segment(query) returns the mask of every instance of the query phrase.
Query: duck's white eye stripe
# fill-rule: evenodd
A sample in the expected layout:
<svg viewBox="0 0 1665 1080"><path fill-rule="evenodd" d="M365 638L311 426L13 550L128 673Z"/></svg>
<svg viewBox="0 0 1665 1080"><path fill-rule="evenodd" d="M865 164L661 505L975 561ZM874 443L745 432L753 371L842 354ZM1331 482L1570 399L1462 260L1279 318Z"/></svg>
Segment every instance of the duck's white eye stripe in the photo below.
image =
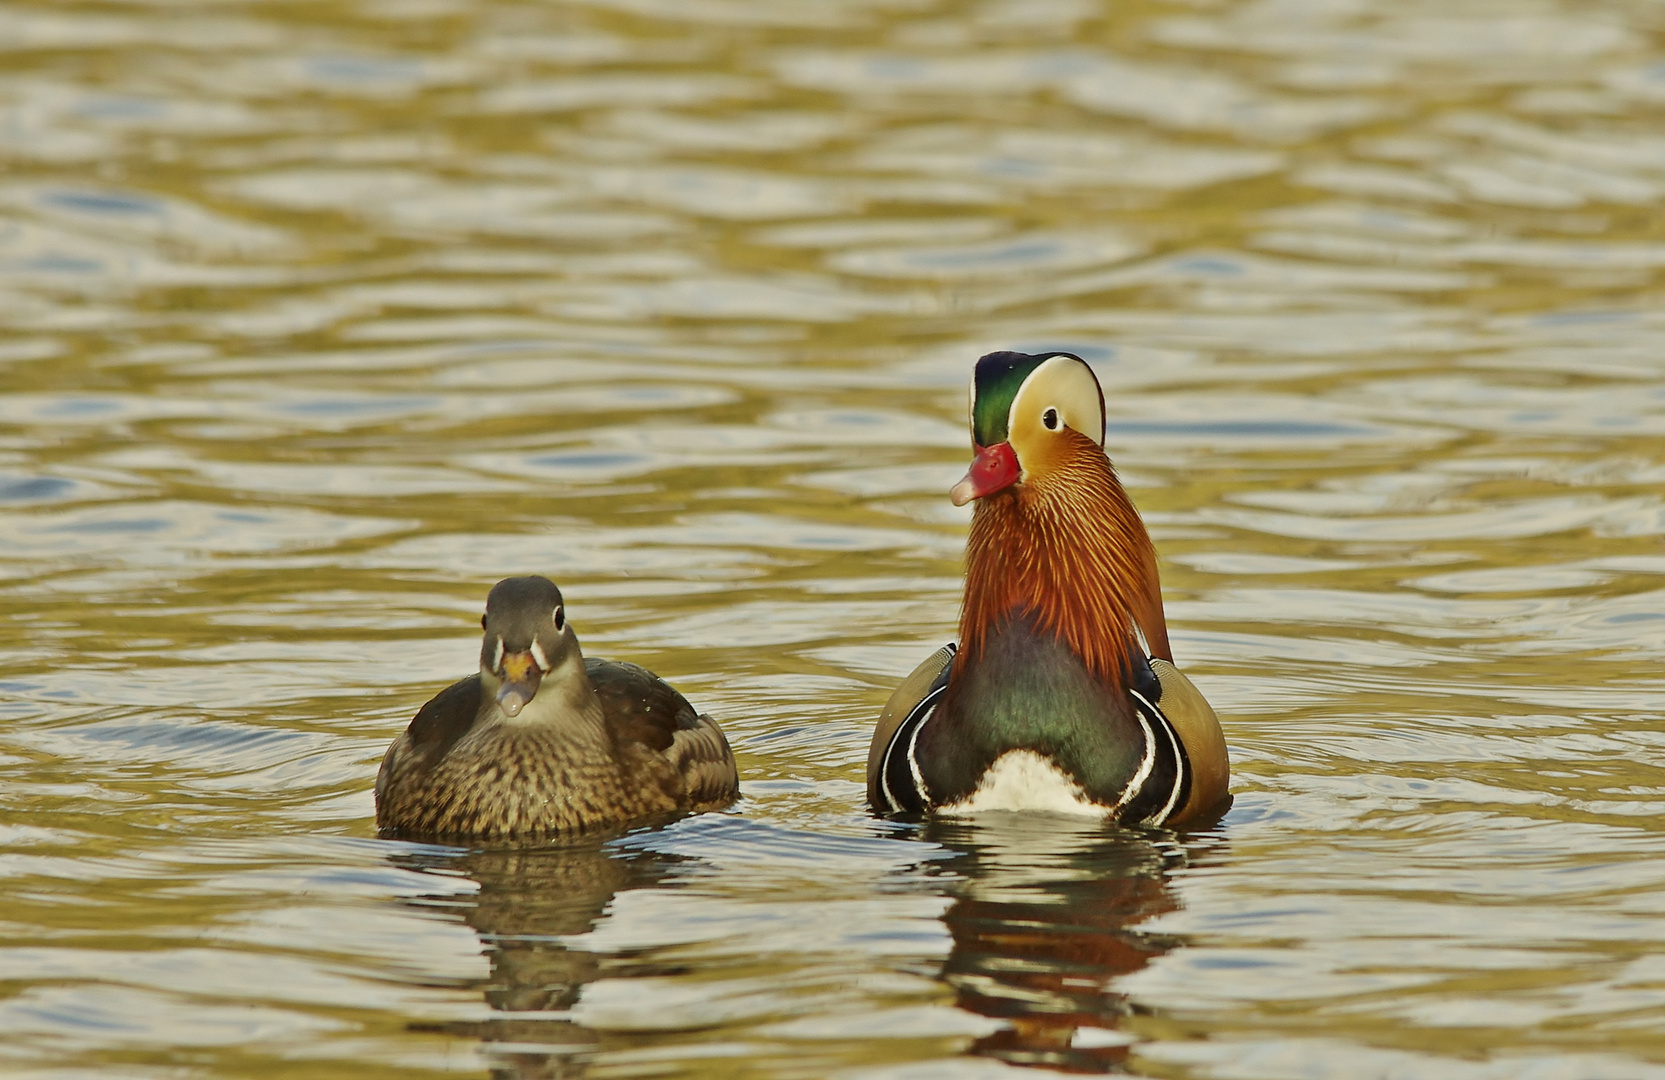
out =
<svg viewBox="0 0 1665 1080"><path fill-rule="evenodd" d="M500 635L497 639L493 664L493 670L501 670L505 649L503 638Z"/></svg>
<svg viewBox="0 0 1665 1080"><path fill-rule="evenodd" d="M530 647L530 651L540 671L546 673L550 670L550 666L542 649L539 643L534 640Z"/></svg>

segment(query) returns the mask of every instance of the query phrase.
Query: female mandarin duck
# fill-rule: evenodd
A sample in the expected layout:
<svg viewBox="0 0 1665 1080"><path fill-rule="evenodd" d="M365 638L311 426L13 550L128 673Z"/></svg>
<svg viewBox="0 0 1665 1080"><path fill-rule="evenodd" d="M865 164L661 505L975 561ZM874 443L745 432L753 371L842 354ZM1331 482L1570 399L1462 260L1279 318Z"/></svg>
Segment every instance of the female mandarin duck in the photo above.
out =
<svg viewBox="0 0 1665 1080"><path fill-rule="evenodd" d="M970 530L959 649L950 643L915 670L892 695L873 736L867 770L869 803L880 813L1035 809L1098 815L1127 824L1176 825L1194 821L1227 800L1229 761L1218 719L1198 690L1172 663L1153 543L1103 450L1105 417L1102 391L1089 365L1072 354L995 352L978 360L970 390L974 463L950 495L956 506L977 500Z"/></svg>
<svg viewBox="0 0 1665 1080"><path fill-rule="evenodd" d="M737 797L737 768L724 734L708 716L699 715L682 695L647 670L632 664L583 658L557 586L543 577L530 576L501 580L488 595L479 672L448 687L424 706L386 753L375 787L378 828L386 834L494 838L530 838L582 833L669 814L717 809Z"/></svg>

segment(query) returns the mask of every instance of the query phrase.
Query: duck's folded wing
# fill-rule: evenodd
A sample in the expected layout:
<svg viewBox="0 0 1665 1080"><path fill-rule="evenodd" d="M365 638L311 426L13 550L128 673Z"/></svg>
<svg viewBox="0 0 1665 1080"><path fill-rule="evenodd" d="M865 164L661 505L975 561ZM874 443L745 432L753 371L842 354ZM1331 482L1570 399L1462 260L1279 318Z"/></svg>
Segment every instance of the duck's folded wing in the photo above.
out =
<svg viewBox="0 0 1665 1080"><path fill-rule="evenodd" d="M663 752L670 748L675 731L697 720L697 713L681 694L654 674L632 663L586 658L585 668L602 707L606 719L616 738Z"/></svg>
<svg viewBox="0 0 1665 1080"><path fill-rule="evenodd" d="M616 738L637 743L662 754L680 773L695 809L725 804L737 794L737 770L731 749L718 725L708 716L699 715L682 694L648 670L626 662L586 659L585 667Z"/></svg>
<svg viewBox="0 0 1665 1080"><path fill-rule="evenodd" d="M917 719L916 710L931 692L934 686L955 655L957 648L951 643L944 646L921 663L895 690L879 717L870 746L867 765L867 786L870 805L881 810L894 809L884 795L881 782L888 753L903 723L912 717Z"/></svg>
<svg viewBox="0 0 1665 1080"><path fill-rule="evenodd" d="M1183 744L1192 774L1191 790L1184 806L1176 810L1168 819L1170 823L1180 822L1217 806L1227 798L1229 787L1229 760L1222 730L1215 712L1192 682L1170 662L1152 658L1151 667L1163 688L1158 705Z"/></svg>
<svg viewBox="0 0 1665 1080"><path fill-rule="evenodd" d="M665 755L683 776L690 799L695 809L723 805L733 800L738 793L737 765L723 732L709 716L701 715L689 726L677 730Z"/></svg>

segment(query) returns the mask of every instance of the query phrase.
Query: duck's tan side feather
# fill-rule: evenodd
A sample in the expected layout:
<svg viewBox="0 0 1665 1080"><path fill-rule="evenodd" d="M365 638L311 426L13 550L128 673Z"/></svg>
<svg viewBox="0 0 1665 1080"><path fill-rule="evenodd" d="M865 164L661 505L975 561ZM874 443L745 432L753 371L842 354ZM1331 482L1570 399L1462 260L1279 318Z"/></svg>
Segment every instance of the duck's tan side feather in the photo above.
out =
<svg viewBox="0 0 1665 1080"><path fill-rule="evenodd" d="M1168 819L1167 824L1180 824L1220 805L1229 795L1229 758L1222 730L1215 712L1193 683L1169 661L1152 658L1151 665L1163 688L1159 705L1163 714L1169 719L1185 748L1192 771L1191 789L1187 802Z"/></svg>
<svg viewBox="0 0 1665 1080"><path fill-rule="evenodd" d="M691 810L696 812L726 806L738 795L738 770L731 749L722 731L710 716L701 714L693 724L675 731L665 756L680 773L686 786Z"/></svg>
<svg viewBox="0 0 1665 1080"><path fill-rule="evenodd" d="M870 746L867 765L867 784L869 799L875 806L880 795L878 788L878 772L884 753L896 730L929 691L932 685L955 654L955 647L951 644L944 646L921 663L893 692L878 720Z"/></svg>

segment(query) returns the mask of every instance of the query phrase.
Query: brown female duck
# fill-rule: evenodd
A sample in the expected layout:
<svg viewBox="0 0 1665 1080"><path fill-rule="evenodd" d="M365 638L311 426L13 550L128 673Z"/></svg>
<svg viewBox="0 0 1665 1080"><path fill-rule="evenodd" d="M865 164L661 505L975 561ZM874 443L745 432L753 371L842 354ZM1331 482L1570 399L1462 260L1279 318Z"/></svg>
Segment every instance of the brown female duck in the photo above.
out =
<svg viewBox="0 0 1665 1080"><path fill-rule="evenodd" d="M880 813L1035 809L1098 815L1129 824L1183 824L1200 818L1226 801L1229 769L1223 734L1211 706L1172 662L1153 545L1104 452L1103 394L1090 366L1073 354L996 352L979 359L971 386L971 422L975 454L969 473L950 493L955 505L977 501L968 541L959 649L950 643L923 663L894 693L873 734L867 773L869 802Z"/></svg>
<svg viewBox="0 0 1665 1080"><path fill-rule="evenodd" d="M699 715L681 694L653 674L633 664L583 658L558 588L544 577L528 576L501 580L488 595L479 672L452 685L427 703L386 753L376 782L377 825L387 835L509 839L579 834L677 813L717 809L737 797L737 766L723 733L708 716Z"/></svg>

